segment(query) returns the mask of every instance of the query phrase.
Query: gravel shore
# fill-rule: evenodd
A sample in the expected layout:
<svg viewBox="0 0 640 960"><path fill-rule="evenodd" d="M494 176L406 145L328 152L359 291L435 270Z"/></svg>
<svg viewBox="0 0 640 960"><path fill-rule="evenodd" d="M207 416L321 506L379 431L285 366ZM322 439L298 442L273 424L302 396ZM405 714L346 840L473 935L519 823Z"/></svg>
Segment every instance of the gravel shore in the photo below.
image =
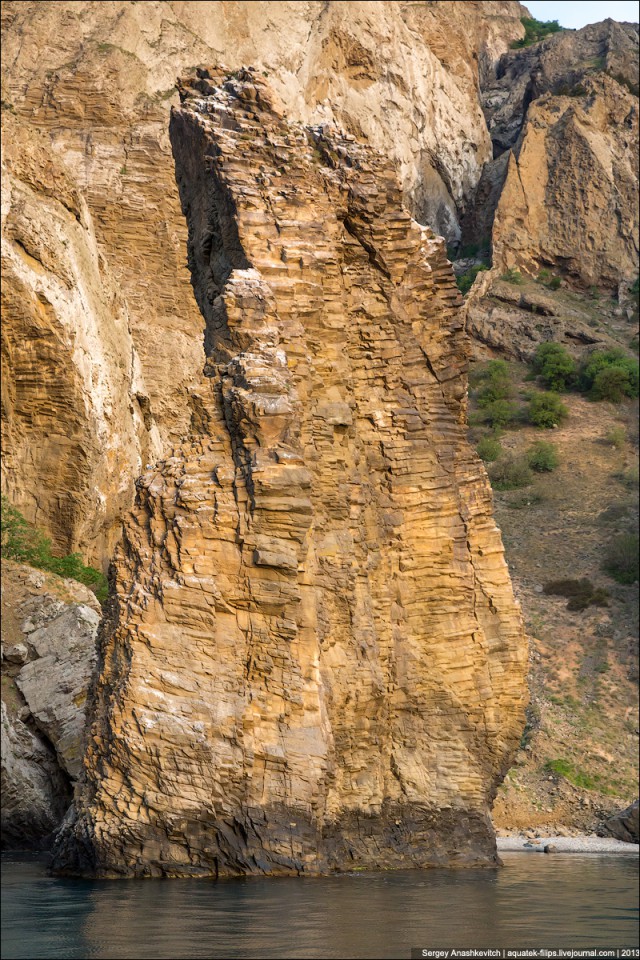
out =
<svg viewBox="0 0 640 960"><path fill-rule="evenodd" d="M497 848L499 853L510 852L544 852L545 846L551 845L556 849L548 852L559 853L604 853L629 854L638 855L640 848L638 844L630 843L611 838L604 838L593 836L569 837L540 836L531 841L523 837L497 837Z"/></svg>

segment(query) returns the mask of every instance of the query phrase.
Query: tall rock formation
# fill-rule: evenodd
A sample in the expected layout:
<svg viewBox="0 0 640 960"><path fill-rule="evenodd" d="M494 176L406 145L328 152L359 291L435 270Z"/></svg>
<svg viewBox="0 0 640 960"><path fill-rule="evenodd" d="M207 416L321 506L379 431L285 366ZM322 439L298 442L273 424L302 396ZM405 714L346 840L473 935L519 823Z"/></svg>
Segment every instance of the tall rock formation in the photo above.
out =
<svg viewBox="0 0 640 960"><path fill-rule="evenodd" d="M314 124L334 120L397 161L406 197L419 220L455 238L462 211L492 150L478 95L478 80L523 31L519 18L526 9L516 2L210 2L88 2L84 0L9 2L2 3L3 237L3 490L27 518L48 532L60 551L80 550L93 565L106 564L118 539L122 514L133 502L135 477L184 438L198 436L203 428L201 317L191 294L185 261L186 233L180 209L167 130L177 74L198 63L225 62L231 70L249 62L267 75L290 117Z"/></svg>
<svg viewBox="0 0 640 960"><path fill-rule="evenodd" d="M442 241L409 217L391 163L337 128L289 122L259 73L242 70L229 77L201 69L181 84L182 107L173 111L171 133L178 185L187 223L193 288L205 321L206 387L201 387L203 432L140 477L136 504L117 553L113 629L104 639L84 783L57 845L56 869L105 876L211 875L315 872L348 868L496 862L489 807L521 733L527 651L482 465L465 440L465 337L460 323L459 298Z"/></svg>

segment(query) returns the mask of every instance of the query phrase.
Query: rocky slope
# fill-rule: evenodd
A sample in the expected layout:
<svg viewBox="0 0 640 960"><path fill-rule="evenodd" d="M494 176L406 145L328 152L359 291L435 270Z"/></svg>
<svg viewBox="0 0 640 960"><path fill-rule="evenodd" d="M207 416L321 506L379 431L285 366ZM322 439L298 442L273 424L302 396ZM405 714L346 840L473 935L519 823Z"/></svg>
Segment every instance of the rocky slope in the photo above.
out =
<svg viewBox="0 0 640 960"><path fill-rule="evenodd" d="M121 515L133 503L134 481L141 471L185 437L202 433L202 320L192 297L184 255L187 239L179 205L168 135L169 108L176 103L175 76L198 63L254 64L269 80L290 116L312 123L333 120L397 160L410 209L423 221L456 237L461 211L492 150L478 95L478 79L522 32L520 3L254 3L8 2L2 3L3 235L3 490L24 514L51 535L60 551L80 550L93 565L107 563L119 534Z"/></svg>
<svg viewBox="0 0 640 960"><path fill-rule="evenodd" d="M2 567L2 847L42 846L48 843L70 804L73 784L79 776L86 737L85 714L89 687L96 658L96 637L101 608L92 593L80 584L3 559Z"/></svg>
<svg viewBox="0 0 640 960"><path fill-rule="evenodd" d="M558 33L529 48L506 53L499 61L494 78L487 78L482 98L496 157L485 168L463 223L463 242L491 250L492 272L478 281L467 306L469 331L478 341L517 357L529 359L538 343L551 339L573 341L575 345L599 342L571 310L558 312L549 301L528 302L500 280L507 270L535 276L542 270L550 271L566 285L583 290L594 288L622 296L638 272L640 214L638 204L638 26L608 20L579 30Z"/></svg>
<svg viewBox="0 0 640 960"><path fill-rule="evenodd" d="M459 318L459 298L441 240L409 218L391 163L334 128L304 126L285 120L262 77L244 70L229 78L202 70L182 83L183 108L173 111L171 130L178 184L189 227L189 258L196 298L206 322L207 435L182 446L139 480L137 503L116 556L117 600L113 631L105 640L83 786L56 848L56 869L102 875L222 875L246 872L297 873L363 867L494 862L495 848L488 808L521 734L527 657L519 609L513 598L484 469L465 441L465 341Z"/></svg>

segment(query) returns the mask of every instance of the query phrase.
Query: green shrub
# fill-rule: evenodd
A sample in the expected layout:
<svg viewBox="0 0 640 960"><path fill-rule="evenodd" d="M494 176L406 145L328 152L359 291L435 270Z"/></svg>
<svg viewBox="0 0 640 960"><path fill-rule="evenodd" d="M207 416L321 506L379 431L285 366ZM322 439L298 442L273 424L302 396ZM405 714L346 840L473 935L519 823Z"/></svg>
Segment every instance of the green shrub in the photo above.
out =
<svg viewBox="0 0 640 960"><path fill-rule="evenodd" d="M639 538L636 532L619 535L611 542L606 551L603 563L603 569L614 579L619 583L628 585L637 581L639 577L639 559L638 555L639 545Z"/></svg>
<svg viewBox="0 0 640 960"><path fill-rule="evenodd" d="M563 30L557 20L549 21L540 21L534 18L521 17L521 22L525 29L525 37L519 40L514 41L511 45L512 49L527 47L539 41L552 34Z"/></svg>
<svg viewBox="0 0 640 960"><path fill-rule="evenodd" d="M566 407L562 402L558 394L551 392L543 392L533 395L530 401L527 414L529 422L536 426L547 429L552 428L558 425L566 419L568 415L568 411Z"/></svg>
<svg viewBox="0 0 640 960"><path fill-rule="evenodd" d="M604 588L595 586L587 579L576 580L570 579L562 579L544 584L543 591L546 595L562 596L568 599L567 609L574 611L584 610L590 606L608 607L609 592Z"/></svg>
<svg viewBox="0 0 640 960"><path fill-rule="evenodd" d="M477 449L478 454L484 462L491 463L497 460L502 453L502 447L498 440L490 437L484 437L479 442L476 449Z"/></svg>
<svg viewBox="0 0 640 960"><path fill-rule="evenodd" d="M566 391L575 383L577 372L577 367L574 359L563 345L551 342L547 342L539 345L536 350L533 364L534 370L538 375L540 379L548 389L560 392Z"/></svg>
<svg viewBox="0 0 640 960"><path fill-rule="evenodd" d="M620 449L624 447L626 440L626 431L624 427L618 426L609 430L605 437L605 442L617 449Z"/></svg>
<svg viewBox="0 0 640 960"><path fill-rule="evenodd" d="M625 398L637 395L637 386L634 387L629 375L629 370L622 366L612 366L600 370L596 376L590 394L593 399L607 401L618 404L623 402Z"/></svg>
<svg viewBox="0 0 640 960"><path fill-rule="evenodd" d="M561 287L562 283L562 279L558 276L554 276L547 285L549 289L553 290L553 291L557 290Z"/></svg>
<svg viewBox="0 0 640 960"><path fill-rule="evenodd" d="M497 400L507 400L511 395L513 389L508 364L503 360L493 360L488 362L482 371L478 372L476 379L480 384L477 396L479 406L486 406Z"/></svg>
<svg viewBox="0 0 640 960"><path fill-rule="evenodd" d="M468 294L476 278L480 272L488 271L489 267L487 265L482 263L483 264L477 264L462 274L456 277L456 283L460 292L464 295Z"/></svg>
<svg viewBox="0 0 640 960"><path fill-rule="evenodd" d="M483 405L483 418L485 423L496 429L503 428L514 421L518 412L518 408L516 404L505 399L498 399Z"/></svg>
<svg viewBox="0 0 640 960"><path fill-rule="evenodd" d="M510 375L509 365L506 360L498 359L479 364L472 367L469 372L469 381L471 385L476 387L486 381L490 380L509 379Z"/></svg>
<svg viewBox="0 0 640 960"><path fill-rule="evenodd" d="M538 273L536 280L548 288L555 291L555 290L559 289L562 283L562 279L558 276L553 275L547 268L542 268Z"/></svg>
<svg viewBox="0 0 640 960"><path fill-rule="evenodd" d="M19 511L3 495L1 515L1 552L3 558L11 559L56 574L61 577L74 579L90 588L102 604L106 600L108 589L107 579L100 571L84 564L80 555L76 553L61 557L54 556L51 551L51 541L38 530L28 523Z"/></svg>
<svg viewBox="0 0 640 960"><path fill-rule="evenodd" d="M595 351L588 356L581 367L578 381L580 389L590 395L594 399L603 399L619 402L626 397L638 397L640 382L639 366L637 358L631 357L620 348L613 348L605 351ZM606 372L614 371L613 375Z"/></svg>
<svg viewBox="0 0 640 960"><path fill-rule="evenodd" d="M534 479L526 459L507 454L492 464L489 470L489 475L493 486L499 490L508 490L515 489L530 485Z"/></svg>
<svg viewBox="0 0 640 960"><path fill-rule="evenodd" d="M544 441L537 441L531 446L526 455L527 462L533 471L540 473L547 472L551 472L557 468L559 464L559 457L555 446L551 443Z"/></svg>
<svg viewBox="0 0 640 960"><path fill-rule="evenodd" d="M513 284L520 285L523 283L523 279L522 275L519 271L514 268L510 268L503 274L502 274L500 279Z"/></svg>

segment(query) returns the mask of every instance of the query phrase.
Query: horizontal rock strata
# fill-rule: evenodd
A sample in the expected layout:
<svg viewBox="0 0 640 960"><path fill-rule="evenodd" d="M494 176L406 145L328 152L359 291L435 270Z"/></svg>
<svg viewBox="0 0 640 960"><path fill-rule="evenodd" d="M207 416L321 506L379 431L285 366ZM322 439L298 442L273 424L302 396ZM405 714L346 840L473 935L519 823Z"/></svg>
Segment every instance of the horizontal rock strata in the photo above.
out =
<svg viewBox="0 0 640 960"><path fill-rule="evenodd" d="M182 446L139 480L137 500L116 559L117 609L114 628L104 645L83 787L57 845L56 869L97 875L175 876L318 872L348 868L496 862L488 808L521 733L527 655L519 609L513 597L484 469L465 439L466 346L456 289L442 241L408 215L391 164L334 129L289 124L274 108L263 78L244 70L227 79L202 71L182 83L183 106L172 115L171 132L178 185L189 228L189 259L195 296L204 317L210 395L203 404L207 436Z"/></svg>

